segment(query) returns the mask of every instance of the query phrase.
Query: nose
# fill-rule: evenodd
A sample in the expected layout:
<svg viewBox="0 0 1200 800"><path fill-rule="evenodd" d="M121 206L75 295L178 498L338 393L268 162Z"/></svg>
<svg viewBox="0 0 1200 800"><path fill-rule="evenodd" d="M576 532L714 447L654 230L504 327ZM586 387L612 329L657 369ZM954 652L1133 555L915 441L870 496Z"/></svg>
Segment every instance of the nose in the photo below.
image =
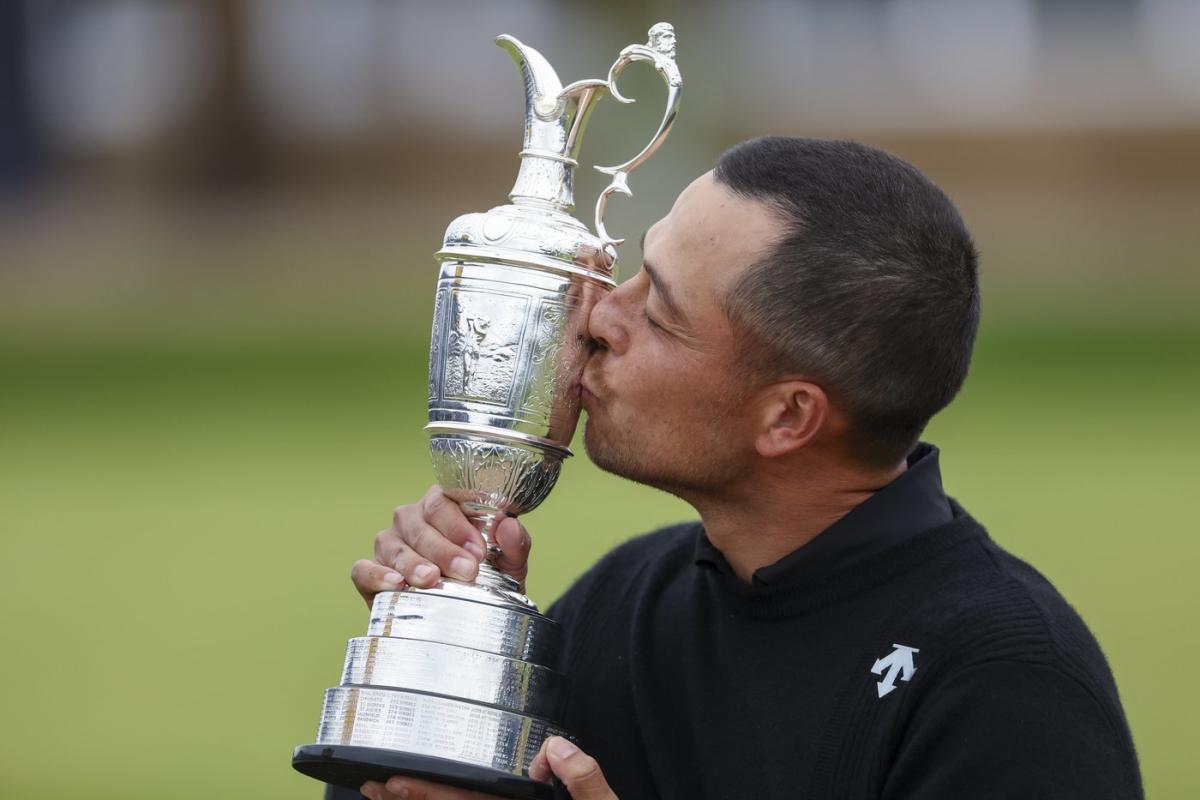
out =
<svg viewBox="0 0 1200 800"><path fill-rule="evenodd" d="M628 333L623 320L623 300L627 284L622 284L603 297L592 309L588 319L588 334L598 347L612 352L617 355L623 354L628 346Z"/></svg>

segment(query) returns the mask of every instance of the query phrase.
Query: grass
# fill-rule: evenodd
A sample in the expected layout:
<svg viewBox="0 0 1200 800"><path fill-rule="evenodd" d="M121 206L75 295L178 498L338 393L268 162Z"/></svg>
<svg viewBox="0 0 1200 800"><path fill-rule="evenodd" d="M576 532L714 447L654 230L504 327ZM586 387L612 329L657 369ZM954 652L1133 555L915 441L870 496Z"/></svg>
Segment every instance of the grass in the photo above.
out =
<svg viewBox="0 0 1200 800"><path fill-rule="evenodd" d="M317 797L317 786L289 769L290 748L313 737L323 688L337 682L345 639L365 630L366 612L348 582L349 565L366 554L394 505L418 497L431 480L422 432L425 343L380 344L368 339L318 346L309 339L164 343L59 341L52 346L10 338L0 348L0 416L4 421L0 484L6 526L0 541L0 591L5 647L0 669L7 692L1 741L0 797ZM1199 330L1183 327L1066 325L1051 320L984 332L969 385L927 434L942 447L946 488L988 525L995 539L1045 572L1088 620L1110 659L1129 714L1151 797L1189 797L1192 724L1199 706L1188 688L1187 671L1200 657L1200 642L1187 634L1200 598L1191 572L1200 550L1191 502L1196 471ZM581 457L570 462L558 489L527 521L536 539L530 591L544 606L614 542L690 513L672 498L601 473Z"/></svg>

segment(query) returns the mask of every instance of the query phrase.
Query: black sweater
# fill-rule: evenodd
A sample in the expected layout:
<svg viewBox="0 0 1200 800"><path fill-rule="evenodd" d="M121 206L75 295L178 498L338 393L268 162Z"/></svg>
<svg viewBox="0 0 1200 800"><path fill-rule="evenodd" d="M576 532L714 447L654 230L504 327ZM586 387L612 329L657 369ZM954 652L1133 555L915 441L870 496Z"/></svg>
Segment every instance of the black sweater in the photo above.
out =
<svg viewBox="0 0 1200 800"><path fill-rule="evenodd" d="M1134 748L1110 671L1096 642L1076 613L1040 574L996 545L976 521L942 493L935 449L924 444L911 458L908 471L804 547L745 582L738 579L697 522L676 526L628 542L607 555L549 610L569 632L563 666L573 685L565 725L598 762L621 800L654 798L1141 798L1142 792Z"/></svg>

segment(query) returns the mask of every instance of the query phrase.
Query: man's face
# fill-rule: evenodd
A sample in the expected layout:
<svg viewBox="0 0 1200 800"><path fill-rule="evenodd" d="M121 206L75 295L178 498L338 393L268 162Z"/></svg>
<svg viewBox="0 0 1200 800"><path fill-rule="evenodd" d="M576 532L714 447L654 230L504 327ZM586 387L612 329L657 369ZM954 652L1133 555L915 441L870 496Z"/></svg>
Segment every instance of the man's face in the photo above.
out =
<svg viewBox="0 0 1200 800"><path fill-rule="evenodd" d="M753 413L746 402L754 387L739 363L738 343L720 302L744 271L764 254L779 233L779 222L764 204L737 196L706 173L682 191L668 215L649 229L644 240L643 268L598 304L591 313L588 332L601 345L586 366L582 382L583 404L588 413L584 443L597 466L628 478L686 496L719 490L741 475L754 452Z"/></svg>
<svg viewBox="0 0 1200 800"><path fill-rule="evenodd" d="M650 46L672 59L676 58L676 35L673 29L667 28L659 28L656 26L650 30Z"/></svg>

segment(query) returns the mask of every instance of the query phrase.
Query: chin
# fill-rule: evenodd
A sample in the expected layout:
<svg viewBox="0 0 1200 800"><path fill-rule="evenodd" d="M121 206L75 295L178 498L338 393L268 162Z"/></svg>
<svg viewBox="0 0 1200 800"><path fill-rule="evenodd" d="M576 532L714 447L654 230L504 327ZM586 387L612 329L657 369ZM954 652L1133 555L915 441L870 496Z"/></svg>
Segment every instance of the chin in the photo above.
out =
<svg viewBox="0 0 1200 800"><path fill-rule="evenodd" d="M601 470L640 484L671 491L668 487L672 483L665 479L661 472L648 463L644 453L631 449L633 442L637 441L639 437L632 436L617 439L600 432L590 416L584 429L584 441L585 449L591 461Z"/></svg>
<svg viewBox="0 0 1200 800"><path fill-rule="evenodd" d="M634 480L638 480L629 473L633 472L629 454L625 452L621 442L615 441L598 430L598 425L590 413L584 427L584 441L585 449L592 462L602 470Z"/></svg>
<svg viewBox="0 0 1200 800"><path fill-rule="evenodd" d="M726 450L725 442L699 448L689 447L682 441L650 440L632 428L618 428L620 435L610 435L589 415L584 428L584 445L590 459L599 469L631 481L664 491L690 502L695 497L724 489L744 473L745 465L731 461L717 462L704 454Z"/></svg>
<svg viewBox="0 0 1200 800"><path fill-rule="evenodd" d="M584 424L584 434L583 439L585 451L592 462L602 469L609 471L607 465L607 449L603 440L603 436L596 430L597 426L590 412Z"/></svg>

